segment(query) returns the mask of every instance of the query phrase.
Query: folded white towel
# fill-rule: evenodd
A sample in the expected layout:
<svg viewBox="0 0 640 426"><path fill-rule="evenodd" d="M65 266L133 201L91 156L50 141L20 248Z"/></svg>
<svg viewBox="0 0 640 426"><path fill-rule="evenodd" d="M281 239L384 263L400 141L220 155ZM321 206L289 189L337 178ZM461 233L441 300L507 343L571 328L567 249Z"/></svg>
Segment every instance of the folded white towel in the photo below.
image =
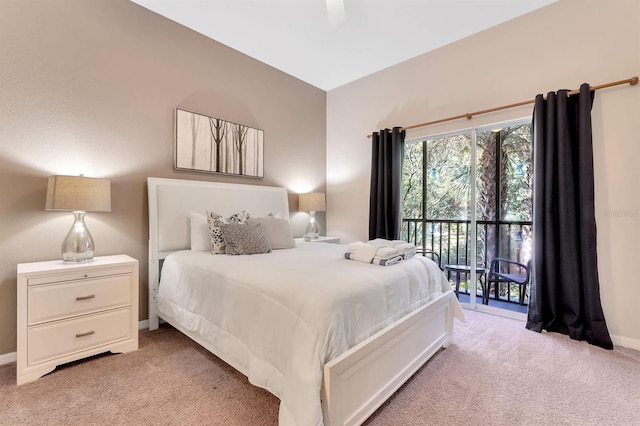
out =
<svg viewBox="0 0 640 426"><path fill-rule="evenodd" d="M385 259L388 259L399 256L403 253L400 250L394 247L379 247L375 253L375 257L377 257Z"/></svg>
<svg viewBox="0 0 640 426"><path fill-rule="evenodd" d="M405 242L401 242L394 245L394 248L398 249L402 254L406 259L415 255L417 250L414 244L409 243Z"/></svg>
<svg viewBox="0 0 640 426"><path fill-rule="evenodd" d="M368 263L376 265L385 266L390 266L398 263L404 260L402 255L392 257L388 258L383 258L378 256L374 256L371 262L362 262L364 263ZM352 260L357 260L352 257L353 253L348 252L344 253L344 258Z"/></svg>
<svg viewBox="0 0 640 426"><path fill-rule="evenodd" d="M351 243L347 246L347 251L344 256L350 259L359 261L367 263L370 263L375 255L378 249L376 246L359 241ZM347 253L351 256L348 257L346 255Z"/></svg>
<svg viewBox="0 0 640 426"><path fill-rule="evenodd" d="M385 266L390 266L399 263L403 260L402 256L398 255L390 258L382 258L378 256L374 257L371 263L378 265Z"/></svg>
<svg viewBox="0 0 640 426"><path fill-rule="evenodd" d="M375 238L377 239L369 240L366 244L371 244L376 246L379 247L393 247L394 245L395 244L391 241L386 239L379 238Z"/></svg>
<svg viewBox="0 0 640 426"><path fill-rule="evenodd" d="M402 251L405 250L415 250L416 248L416 246L414 244L406 242L400 242L394 244L393 247Z"/></svg>
<svg viewBox="0 0 640 426"><path fill-rule="evenodd" d="M414 244L407 242L403 240L389 240L380 238L376 238L376 239L368 241L368 244L372 244L381 247L392 247L399 250L404 259L408 259L414 256L417 252L416 246Z"/></svg>
<svg viewBox="0 0 640 426"><path fill-rule="evenodd" d="M410 258L415 256L416 254L415 250L414 252L409 252L402 255L403 259L410 259Z"/></svg>

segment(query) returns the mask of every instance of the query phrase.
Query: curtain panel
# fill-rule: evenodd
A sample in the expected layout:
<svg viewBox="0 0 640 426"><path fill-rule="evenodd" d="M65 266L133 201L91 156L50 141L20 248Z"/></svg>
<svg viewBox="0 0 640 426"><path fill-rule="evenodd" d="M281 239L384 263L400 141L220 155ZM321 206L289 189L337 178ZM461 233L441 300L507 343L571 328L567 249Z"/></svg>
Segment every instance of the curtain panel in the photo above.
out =
<svg viewBox="0 0 640 426"><path fill-rule="evenodd" d="M601 305L597 262L591 110L594 95L588 84L582 84L579 95L569 96L567 89L549 93L546 100L540 95L536 96L533 119L534 145L533 223L534 255L529 312L526 328L539 332L545 330L569 335L573 339L582 340L607 349L613 348Z"/></svg>
<svg viewBox="0 0 640 426"><path fill-rule="evenodd" d="M382 238L394 240L400 238L402 217L401 212L402 163L404 152L405 131L395 126L392 130L385 129L372 133L372 158L370 196L369 239Z"/></svg>

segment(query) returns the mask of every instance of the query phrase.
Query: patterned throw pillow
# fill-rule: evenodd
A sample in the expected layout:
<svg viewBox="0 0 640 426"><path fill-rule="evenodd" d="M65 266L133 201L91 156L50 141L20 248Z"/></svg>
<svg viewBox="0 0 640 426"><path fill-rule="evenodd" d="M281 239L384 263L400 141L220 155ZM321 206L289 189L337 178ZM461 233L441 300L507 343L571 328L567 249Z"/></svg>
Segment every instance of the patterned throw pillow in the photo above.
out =
<svg viewBox="0 0 640 426"><path fill-rule="evenodd" d="M250 217L249 213L243 210L243 211L236 213L232 215L227 219L228 223L246 223L247 221Z"/></svg>
<svg viewBox="0 0 640 426"><path fill-rule="evenodd" d="M250 225L244 224L230 223L232 224L223 224L220 226L226 246L226 255L245 255L265 253L270 253L271 249L267 236L261 224Z"/></svg>
<svg viewBox="0 0 640 426"><path fill-rule="evenodd" d="M226 244L220 227L224 224L234 223L237 224L243 224L248 220L250 216L245 210L234 214L226 219L217 213L208 211L207 214L207 219L209 230L209 234L211 242L211 250L213 254L225 254L226 250Z"/></svg>

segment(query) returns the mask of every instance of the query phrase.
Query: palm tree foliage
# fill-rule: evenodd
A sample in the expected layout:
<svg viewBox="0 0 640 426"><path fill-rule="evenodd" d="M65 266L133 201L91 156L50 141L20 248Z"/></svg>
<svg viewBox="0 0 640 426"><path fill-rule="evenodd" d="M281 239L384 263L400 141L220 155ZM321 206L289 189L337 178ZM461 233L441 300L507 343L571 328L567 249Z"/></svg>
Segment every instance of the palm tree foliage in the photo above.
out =
<svg viewBox="0 0 640 426"><path fill-rule="evenodd" d="M468 218L468 202L470 191L470 134L461 134L443 138L410 143L405 146L405 154L403 166L403 218L448 219ZM423 182L426 196L423 199Z"/></svg>
<svg viewBox="0 0 640 426"><path fill-rule="evenodd" d="M465 219L469 217L471 145L471 133L457 135L406 143L403 167L403 218L442 219ZM494 131L477 131L477 145L478 143L476 174L477 213L478 220L531 220L531 194L532 174L531 159L530 124L527 123ZM500 207L496 205L498 198L498 186L500 190ZM497 162L498 152L501 158L499 168Z"/></svg>

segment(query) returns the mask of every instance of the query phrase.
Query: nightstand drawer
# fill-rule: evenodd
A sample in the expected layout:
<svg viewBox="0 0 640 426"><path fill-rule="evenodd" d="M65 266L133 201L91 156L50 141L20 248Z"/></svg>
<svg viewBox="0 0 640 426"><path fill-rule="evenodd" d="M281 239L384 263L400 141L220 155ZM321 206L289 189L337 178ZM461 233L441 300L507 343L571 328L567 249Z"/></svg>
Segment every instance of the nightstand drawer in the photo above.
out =
<svg viewBox="0 0 640 426"><path fill-rule="evenodd" d="M58 271L54 274L54 273L31 277L27 280L29 286L47 284L58 283L68 281L82 280L108 277L114 275L127 274L131 272L131 268L127 266L116 268L112 267L108 269L100 269L102 268L93 269L81 268L72 272ZM72 265L76 268L79 266Z"/></svg>
<svg viewBox="0 0 640 426"><path fill-rule="evenodd" d="M60 356L71 354L103 345L131 338L132 327L131 322L131 308L125 308L98 314L90 315L74 319L45 324L40 326L30 327L28 331L28 348L27 361L28 365L50 360Z"/></svg>
<svg viewBox="0 0 640 426"><path fill-rule="evenodd" d="M102 278L53 284L54 285L29 286L28 293L28 323L31 325L48 321L124 306L131 304L131 274L126 275L106 276Z"/></svg>

